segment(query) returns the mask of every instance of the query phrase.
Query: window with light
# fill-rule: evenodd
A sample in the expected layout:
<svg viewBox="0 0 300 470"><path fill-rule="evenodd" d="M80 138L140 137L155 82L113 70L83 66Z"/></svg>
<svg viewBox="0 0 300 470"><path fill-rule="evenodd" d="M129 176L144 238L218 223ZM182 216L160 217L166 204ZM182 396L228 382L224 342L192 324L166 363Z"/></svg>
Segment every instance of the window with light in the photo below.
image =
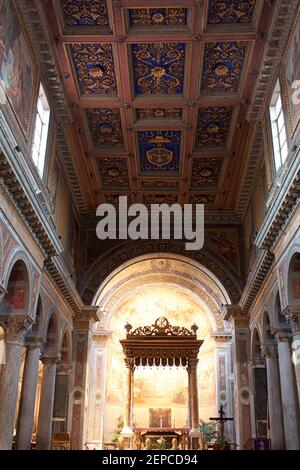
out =
<svg viewBox="0 0 300 470"><path fill-rule="evenodd" d="M286 126L282 102L281 92L279 80L278 80L275 87L271 101L269 110L270 110L271 127L272 131L273 148L275 164L276 174L280 169L286 160L288 155L288 146L287 137Z"/></svg>
<svg viewBox="0 0 300 470"><path fill-rule="evenodd" d="M35 126L34 133L34 137L32 149L32 158L37 168L39 174L42 179L43 176L45 161L47 140L49 127L50 113L50 109L49 104L47 99L42 85L40 85L39 94L37 104Z"/></svg>

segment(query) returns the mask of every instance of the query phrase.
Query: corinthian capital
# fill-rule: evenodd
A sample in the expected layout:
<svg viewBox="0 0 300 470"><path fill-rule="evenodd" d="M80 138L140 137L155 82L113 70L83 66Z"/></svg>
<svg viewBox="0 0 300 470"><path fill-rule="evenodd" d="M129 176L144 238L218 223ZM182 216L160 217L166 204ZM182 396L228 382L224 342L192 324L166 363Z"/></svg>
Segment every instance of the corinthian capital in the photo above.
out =
<svg viewBox="0 0 300 470"><path fill-rule="evenodd" d="M132 370L134 370L134 367L135 361L133 357L125 357L124 361L125 363L126 368L128 368Z"/></svg>
<svg viewBox="0 0 300 470"><path fill-rule="evenodd" d="M197 366L198 362L198 358L193 356L188 358L188 369L195 369Z"/></svg>
<svg viewBox="0 0 300 470"><path fill-rule="evenodd" d="M29 331L34 323L34 320L30 317L22 317L24 316L17 317L8 317L6 328L6 344L13 344L23 346L26 333Z"/></svg>
<svg viewBox="0 0 300 470"><path fill-rule="evenodd" d="M32 350L37 348L41 350L43 346L43 345L46 341L46 337L36 336L31 335L27 338L26 339L25 344L26 348Z"/></svg>
<svg viewBox="0 0 300 470"><path fill-rule="evenodd" d="M277 348L275 344L273 345L266 345L261 348L261 353L262 357L269 358L278 356L277 355Z"/></svg>
<svg viewBox="0 0 300 470"><path fill-rule="evenodd" d="M96 322L100 320L101 313L100 308L99 306L85 306L77 316L76 315L76 320L83 320L88 321L92 320Z"/></svg>
<svg viewBox="0 0 300 470"><path fill-rule="evenodd" d="M282 313L285 317L288 323L291 327L294 334L298 333L299 335L300 333L300 305L289 305L284 309Z"/></svg>

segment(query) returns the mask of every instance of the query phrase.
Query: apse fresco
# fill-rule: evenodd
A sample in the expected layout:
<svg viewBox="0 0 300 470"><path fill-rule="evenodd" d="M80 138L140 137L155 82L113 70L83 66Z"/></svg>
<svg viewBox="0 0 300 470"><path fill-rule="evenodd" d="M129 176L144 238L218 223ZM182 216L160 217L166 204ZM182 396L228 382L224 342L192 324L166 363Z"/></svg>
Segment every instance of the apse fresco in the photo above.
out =
<svg viewBox="0 0 300 470"><path fill-rule="evenodd" d="M208 314L203 306L183 291L169 287L156 287L150 286L148 292L137 288L137 292L120 306L111 319L109 329L112 333L108 341L107 358L106 418L105 431L107 440L115 428L115 420L123 414L124 378L125 369L122 349L119 341L125 337L124 325L129 322L134 328L145 325L152 325L158 317L165 316L171 324L190 328L194 322L199 326L198 338L205 340L199 354L198 375L198 382L200 402L200 418L207 419L215 410L216 393L215 388L215 368L214 343L209 337L209 332L213 330ZM171 409L171 425L175 427L183 427L187 425L188 391L187 371L183 368L161 368L138 367L135 372L134 389L134 420L137 427L149 427L150 410Z"/></svg>

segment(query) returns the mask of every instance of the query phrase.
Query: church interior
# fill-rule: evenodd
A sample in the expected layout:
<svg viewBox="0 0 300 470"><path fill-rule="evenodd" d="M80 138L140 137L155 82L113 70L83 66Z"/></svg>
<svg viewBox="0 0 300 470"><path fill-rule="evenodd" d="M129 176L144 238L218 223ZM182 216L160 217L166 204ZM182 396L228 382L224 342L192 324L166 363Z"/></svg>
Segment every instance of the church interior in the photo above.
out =
<svg viewBox="0 0 300 470"><path fill-rule="evenodd" d="M212 449L249 450L300 450L300 5L297 0L0 0L0 450ZM107 203L118 209L119 196L127 196L128 204L158 205L204 205L204 247L186 251L184 240L173 237L152 239L97 239L97 206Z"/></svg>

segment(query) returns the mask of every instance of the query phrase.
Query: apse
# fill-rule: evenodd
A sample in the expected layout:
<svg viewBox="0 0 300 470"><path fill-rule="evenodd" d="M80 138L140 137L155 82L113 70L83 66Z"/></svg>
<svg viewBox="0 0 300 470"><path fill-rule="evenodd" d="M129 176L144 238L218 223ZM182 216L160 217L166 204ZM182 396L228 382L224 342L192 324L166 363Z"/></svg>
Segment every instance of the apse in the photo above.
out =
<svg viewBox="0 0 300 470"><path fill-rule="evenodd" d="M198 325L197 338L203 341L198 357L199 361L197 370L199 405L199 418L205 421L216 414L220 403L224 404L231 411L229 358L230 354L229 344L223 344L222 353L217 337L220 332L226 332L227 322L222 320L219 311L221 304L226 301L226 292L214 276L201 266L183 257L151 255L138 258L116 270L99 288L96 301L102 313L101 320L95 326L89 362L90 366L89 387L93 391L88 402L88 414L90 422L87 428L86 442L103 446L111 442L117 428L117 423L122 421L124 412L125 380L125 370L124 355L120 341L126 337L125 324L131 324L133 329L143 326L153 326L159 317L166 318L171 325L189 329L194 325ZM186 365L178 364L171 367L163 363L150 366L143 361L134 371L133 404L133 426L137 429L147 430L153 427L162 427L183 429L188 427L188 379ZM98 420L98 436L95 435L94 419ZM96 407L92 404L92 396L97 397ZM221 381L225 379L225 387L221 386ZM97 388L98 380L101 385Z"/></svg>

